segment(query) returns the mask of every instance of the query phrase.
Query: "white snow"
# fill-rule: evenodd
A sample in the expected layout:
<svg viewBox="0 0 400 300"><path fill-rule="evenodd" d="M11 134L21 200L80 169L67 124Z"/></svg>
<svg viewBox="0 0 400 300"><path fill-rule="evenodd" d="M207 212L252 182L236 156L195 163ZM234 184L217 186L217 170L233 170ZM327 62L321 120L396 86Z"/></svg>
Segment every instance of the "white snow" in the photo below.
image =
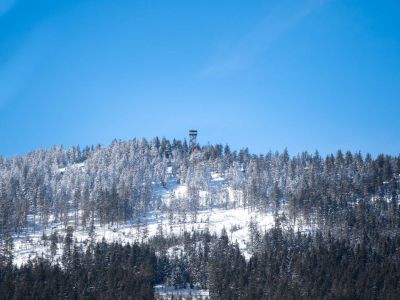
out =
<svg viewBox="0 0 400 300"><path fill-rule="evenodd" d="M209 297L209 292L206 290L186 288L180 289L176 289L173 287L167 287L163 285L156 285L154 288L155 295L156 299L170 299L180 297L183 299L197 299L201 300L210 298Z"/></svg>
<svg viewBox="0 0 400 300"><path fill-rule="evenodd" d="M171 223L168 213L161 214L157 210L144 215L139 225L133 221L117 226L106 226L95 225L95 241L101 242L103 238L110 242L119 242L123 244L144 241L149 238L156 235L161 227L164 235L169 235L173 234L178 235L182 234L186 231L190 232L193 231L203 232L207 230L211 233L220 234L223 228L227 231L229 239L233 242L237 242L240 248L247 258L249 256L247 245L249 241L249 233L248 229L250 220L252 219L257 222L260 230L265 230L274 226L274 219L271 213L252 212L242 208L228 209L220 208L216 209L199 211L196 216L189 214L185 217L175 213ZM53 231L57 231L61 236L65 235L65 226L60 223L55 223L42 231L14 237L14 242L15 248L14 252L15 258L14 263L20 265L25 262L30 258L41 256L49 257L50 241L43 241L42 236L43 232L49 237ZM75 229L74 234L77 244L85 246L86 241L89 240L88 232L79 226L75 228L72 216L68 225L73 226ZM58 245L59 250L58 255L61 255L62 244Z"/></svg>
<svg viewBox="0 0 400 300"><path fill-rule="evenodd" d="M250 211L242 206L234 207L233 202L241 204L242 193L230 187L224 187L222 193L216 194L213 200L219 208L208 209L200 208L196 214L173 211L173 215L167 212L161 213L158 209L141 216L140 220L131 220L125 223L112 226L108 225L101 226L96 221L94 240L100 242L103 238L110 242L119 242L123 244L143 241L160 233L161 228L164 235L182 235L185 231L190 232L194 231L203 232L208 230L211 234L215 233L219 235L224 227L231 242L237 242L246 259L251 256L248 246L250 239L249 224L252 219L256 224L261 232L274 226L274 218L271 212ZM50 241L41 240L43 233L49 237L55 230L61 236L65 235L66 225L74 227L74 237L78 246L85 247L89 239L88 230L79 225L75 226L73 210L69 214L68 224L64 224L54 221L54 216L50 216L50 224L46 227L38 225L35 233L31 230L13 238L15 245L14 253L15 257L14 264L21 265L30 258L41 256L50 258ZM188 189L186 185L178 184L172 177L165 187L159 186L155 187L154 192L155 196L159 196L164 204L168 206L173 198L177 200L182 199L188 196ZM206 191L199 191L200 203L204 204L210 196ZM225 179L218 173L211 173L212 181L221 182ZM56 258L61 255L63 246L59 244ZM83 168L85 164L76 164L68 168ZM78 215L82 214L79 210Z"/></svg>
<svg viewBox="0 0 400 300"><path fill-rule="evenodd" d="M59 173L64 173L69 170L80 170L78 169L84 170L85 164L86 163L77 163L66 167L60 168L58 170Z"/></svg>
<svg viewBox="0 0 400 300"><path fill-rule="evenodd" d="M166 173L168 174L172 174L172 166L168 166L166 169Z"/></svg>
<svg viewBox="0 0 400 300"><path fill-rule="evenodd" d="M213 181L222 181L226 179L222 176L222 174L215 172L211 172L211 177Z"/></svg>
<svg viewBox="0 0 400 300"><path fill-rule="evenodd" d="M174 190L175 196L178 198L183 198L187 196L187 186L185 185L178 185Z"/></svg>

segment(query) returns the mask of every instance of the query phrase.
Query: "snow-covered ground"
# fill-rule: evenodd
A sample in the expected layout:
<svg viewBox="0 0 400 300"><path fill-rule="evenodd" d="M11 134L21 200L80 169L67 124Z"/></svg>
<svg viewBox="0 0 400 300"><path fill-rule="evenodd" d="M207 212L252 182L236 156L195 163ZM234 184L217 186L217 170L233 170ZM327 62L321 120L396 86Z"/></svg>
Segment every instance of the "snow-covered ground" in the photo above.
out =
<svg viewBox="0 0 400 300"><path fill-rule="evenodd" d="M178 235L188 232L196 231L201 232L207 230L211 233L215 233L220 234L224 227L231 241L238 242L240 248L246 256L250 253L247 252L247 244L249 241L249 222L252 220L258 224L260 230L270 229L274 224L274 220L272 214L265 214L257 212L252 212L242 208L230 209L227 210L220 208L218 209L199 211L195 221L192 216L188 215L186 221L179 215L175 215L171 223L168 214L155 211L151 212L144 216L140 224L131 222L112 227L107 225L105 226L95 225L95 241L101 242L103 238L110 242L119 242L123 244L143 241L161 232L165 235L169 235L173 234ZM48 237L55 231L62 236L65 235L65 228L64 224L58 223L35 233L31 232L20 236L14 236L14 262L19 265L25 262L30 258L40 256L49 257L50 241L42 239L43 233ZM79 226L74 232L74 237L78 245L85 246L85 241L89 240L88 232ZM58 243L58 255L61 255L62 243ZM72 218L69 223L73 226Z"/></svg>
<svg viewBox="0 0 400 300"><path fill-rule="evenodd" d="M85 170L85 163L75 163L77 164L73 164L67 167L59 168L58 171L60 173L65 173L66 171L79 169L83 171Z"/></svg>
<svg viewBox="0 0 400 300"><path fill-rule="evenodd" d="M94 240L100 242L103 238L109 242L118 242L123 244L143 241L162 232L163 235L180 235L186 232L196 231L201 232L207 230L211 233L220 234L224 227L231 242L237 242L244 255L249 258L251 254L247 246L250 240L249 227L250 222L254 222L261 232L275 226L274 218L271 212L250 211L241 207L227 209L222 207L211 209L200 209L195 215L191 213L162 213L158 211L152 211L141 217L140 222L134 220L114 226L95 224ZM14 236L14 263L20 265L30 258L41 256L50 258L50 240L41 239L43 235L49 237L55 231L61 236L65 235L66 228L65 224L52 222L47 228L38 225L35 233L31 231L22 235ZM188 197L188 189L186 185L178 184L172 178L165 187L155 187L155 194L161 197L162 203L169 205L172 198L178 199ZM85 247L89 239L88 231L79 226L74 226L74 212L70 211L68 225L74 227L74 236L77 245ZM225 187L227 197L224 201L232 202L241 194L229 187ZM211 173L211 184L218 185L223 184L224 178L219 173ZM208 196L206 191L199 191L199 196L204 203ZM58 244L57 259L62 253L62 241ZM82 164L73 168L84 168Z"/></svg>
<svg viewBox="0 0 400 300"><path fill-rule="evenodd" d="M207 290L189 289L191 288L180 289L176 289L173 287L166 287L163 285L157 285L154 287L155 297L157 299L170 299L179 297L182 299L196 299L201 300L210 298L209 297L209 293Z"/></svg>

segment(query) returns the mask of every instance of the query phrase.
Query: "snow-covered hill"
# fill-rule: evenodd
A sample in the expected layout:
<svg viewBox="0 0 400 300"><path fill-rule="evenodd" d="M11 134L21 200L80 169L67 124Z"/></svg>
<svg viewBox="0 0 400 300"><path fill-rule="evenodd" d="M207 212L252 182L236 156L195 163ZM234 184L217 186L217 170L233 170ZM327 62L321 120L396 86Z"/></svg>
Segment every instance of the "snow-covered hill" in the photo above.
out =
<svg viewBox="0 0 400 300"><path fill-rule="evenodd" d="M56 147L48 150L39 150L23 156L8 159L0 158L0 232L5 238L11 234L14 241L14 262L20 264L36 256L47 256L53 259L60 255L67 227L72 227L76 246L86 247L90 235L91 241L118 241L124 243L147 240L161 233L165 236L180 235L185 232L206 231L219 234L224 228L232 242L236 242L248 258L251 253L251 231L257 230L261 232L275 225L275 217L279 215L280 225L302 231L311 229L315 225L341 235L346 229L340 225L345 223L343 210L357 206L367 192L367 199L377 199L371 203L394 203L393 190L399 180L398 163L394 158L382 157L376 163L368 155L365 160L360 154L342 153L322 159L317 152L313 155L306 153L290 158L288 152L251 155L247 149L232 152L228 146L217 145L189 148L186 142L154 138L150 141L145 140L115 141L107 147L98 146L84 149ZM55 257L50 257L50 243ZM335 219L339 225L328 225ZM3 245L6 250L11 246ZM385 166L376 170L376 166Z"/></svg>
<svg viewBox="0 0 400 300"><path fill-rule="evenodd" d="M361 270L359 278L349 277L346 291L358 290L357 294L346 294L348 298L365 296L363 285L371 293L381 290L389 282L398 282L396 273L389 275L382 265L398 270L395 257L398 250L399 215L400 158L390 156L364 157L359 153L342 152L322 158L317 154L304 153L291 158L287 152L254 155L245 150L236 152L218 145L189 148L185 142L161 140L155 139L150 142L145 140L115 141L107 147L98 146L84 149L56 147L50 150L36 151L25 156L6 159L0 157L0 263L7 266L24 264L29 258L42 257L49 259L30 263L21 269L9 268L10 277L19 278L19 271L41 273L44 265L48 274L57 274L65 283L61 291L66 288L75 294L75 285L68 286L71 273L82 282L92 274L105 275L83 285L82 292L99 293L106 282L116 287L123 277L127 283L137 279L143 293L153 295L153 286L156 297L170 299L176 294L180 296L192 295L228 299L239 290L244 291L245 298L261 298L266 295L284 295L288 298L296 298L300 295L315 295L307 298L318 298L329 290L338 291L343 283L342 279L321 291L319 279L328 275L330 284L343 277L341 271ZM36 285L28 279L23 283L31 289ZM115 269L121 277L114 281ZM253 289L253 283L260 285L261 289ZM363 280L372 274L367 285ZM62 288L57 282L52 289ZM398 295L385 291L382 295ZM129 262L133 268L123 268ZM125 247L120 244L137 243ZM266 270L270 274L260 277ZM379 288L376 278L383 284ZM342 296L332 293L333 298ZM392 292L399 287L393 285Z"/></svg>
<svg viewBox="0 0 400 300"><path fill-rule="evenodd" d="M140 217L140 221L134 219L113 226L107 225L100 225L98 221L94 223L94 232L91 236L94 240L99 242L104 239L109 242L118 242L123 244L144 241L158 234L179 236L185 232L203 232L207 230L211 233L220 234L222 230L226 230L231 241L238 243L240 248L248 258L252 253L249 249L250 235L250 223L256 224L259 230L266 230L274 226L274 218L271 212L252 211L242 206L232 207L236 203L241 203L237 198L241 194L225 184L225 179L221 174L211 173L209 182L218 192L213 196L218 198L213 201L225 205L209 209L200 209L193 213L162 212L161 210L153 210ZM35 231L31 228L25 233L14 235L14 263L20 265L35 257L45 257L53 260L61 256L63 247L62 240L68 226L72 226L74 230L74 237L76 245L83 248L87 245L90 238L89 229L75 224L75 211L71 210L68 214L68 222L55 222L54 216L50 218L50 223L46 227L37 223ZM179 202L188 197L188 187L184 184L178 184L176 178L171 173L167 185L154 187L154 197L161 199L161 205L169 206L174 201ZM49 237L56 232L61 238L58 242L56 257L51 257ZM205 191L198 191L200 205L205 205L210 195ZM73 170L85 168L83 163L78 166L70 166ZM69 172L69 168L64 168L59 172ZM221 199L227 195L228 199ZM77 211L79 216L82 211ZM31 214L30 219L34 219Z"/></svg>

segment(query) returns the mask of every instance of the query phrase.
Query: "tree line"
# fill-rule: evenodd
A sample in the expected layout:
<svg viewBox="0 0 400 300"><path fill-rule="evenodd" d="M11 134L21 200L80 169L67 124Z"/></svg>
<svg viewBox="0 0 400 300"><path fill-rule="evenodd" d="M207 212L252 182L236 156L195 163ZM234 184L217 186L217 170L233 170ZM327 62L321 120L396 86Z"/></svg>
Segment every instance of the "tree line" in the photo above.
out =
<svg viewBox="0 0 400 300"><path fill-rule="evenodd" d="M358 243L318 232L306 234L283 229L279 225L261 234L256 253L247 261L235 242L230 242L225 229L218 235L207 233L186 233L179 237L158 235L145 244L123 245L103 242L92 244L85 250L78 247L69 239L64 240L64 256L55 262L42 258L37 258L20 267L14 266L10 263L1 263L0 268L0 299L155 299L153 287L157 283L179 288L186 287L204 288L209 290L210 299L389 299L398 299L400 295L400 237L371 236L366 233ZM171 245L183 246L173 253L167 253Z"/></svg>
<svg viewBox="0 0 400 300"><path fill-rule="evenodd" d="M75 225L89 228L92 221L114 225L134 219L138 224L146 212L157 210L164 212L174 212L184 215L191 213L194 217L199 209L218 207L241 207L252 210L273 211L277 215L284 211L286 219L295 225L298 220L321 227L341 223L344 218L358 219L354 224L362 224L366 219L370 209L390 210L396 216L400 183L400 156L379 155L375 158L368 154L345 152L339 151L322 159L318 152L311 154L306 152L290 157L287 151L254 155L247 150L231 151L229 146L211 145L191 148L183 141L154 138L150 141L145 140L115 141L108 147L97 146L87 147L82 150L78 147L65 148L61 146L46 150L37 150L23 156L8 158L0 157L0 235L9 232L18 234L30 230L36 231L38 225L48 226L52 222L64 222L67 227L70 211L75 211ZM177 184L185 184L188 188L187 196L173 199L168 203L162 202L160 194L155 191L173 179ZM212 184L211 176L214 172L225 180L219 185ZM200 201L200 191L206 192L206 198ZM350 208L352 215L347 214ZM390 225L379 224L386 227Z"/></svg>

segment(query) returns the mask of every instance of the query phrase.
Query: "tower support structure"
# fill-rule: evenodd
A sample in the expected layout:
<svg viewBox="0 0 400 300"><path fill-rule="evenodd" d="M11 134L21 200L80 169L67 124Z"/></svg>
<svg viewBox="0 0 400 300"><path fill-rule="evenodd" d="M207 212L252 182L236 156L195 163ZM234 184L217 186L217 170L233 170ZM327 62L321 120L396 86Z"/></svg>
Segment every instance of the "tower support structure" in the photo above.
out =
<svg viewBox="0 0 400 300"><path fill-rule="evenodd" d="M198 131L193 129L189 130L189 136L190 146L189 144L191 151L197 144L197 139Z"/></svg>

